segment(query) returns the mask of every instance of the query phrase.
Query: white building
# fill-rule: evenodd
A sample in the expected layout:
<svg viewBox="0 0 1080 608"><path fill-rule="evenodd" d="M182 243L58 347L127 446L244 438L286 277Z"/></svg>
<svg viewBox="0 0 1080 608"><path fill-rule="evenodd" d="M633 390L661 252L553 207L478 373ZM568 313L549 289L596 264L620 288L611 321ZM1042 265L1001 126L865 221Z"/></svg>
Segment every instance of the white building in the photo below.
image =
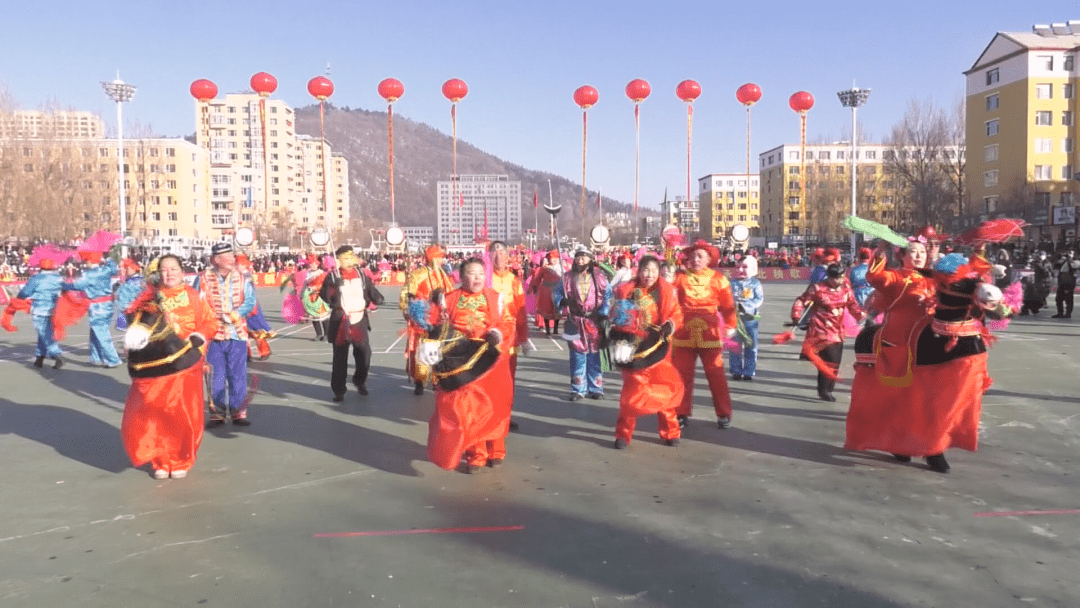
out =
<svg viewBox="0 0 1080 608"><path fill-rule="evenodd" d="M684 234L696 234L700 231L699 210L699 203L695 200L688 201L684 196L680 195L671 200L665 199L661 204L662 219L665 225L676 224Z"/></svg>
<svg viewBox="0 0 1080 608"><path fill-rule="evenodd" d="M436 234L439 242L449 246L472 244L481 239L512 241L521 237L521 182L510 180L508 175L459 175L456 185L452 180L437 181L437 213Z"/></svg>
<svg viewBox="0 0 1080 608"><path fill-rule="evenodd" d="M758 236L761 215L760 204L760 178L758 174L732 173L712 173L699 178L699 213L702 236L708 240L713 241L730 236L731 228L737 224L745 225L754 236Z"/></svg>
<svg viewBox="0 0 1080 608"><path fill-rule="evenodd" d="M411 246L421 247L429 245L435 242L435 229L430 226L415 226L413 227L401 227L407 243Z"/></svg>

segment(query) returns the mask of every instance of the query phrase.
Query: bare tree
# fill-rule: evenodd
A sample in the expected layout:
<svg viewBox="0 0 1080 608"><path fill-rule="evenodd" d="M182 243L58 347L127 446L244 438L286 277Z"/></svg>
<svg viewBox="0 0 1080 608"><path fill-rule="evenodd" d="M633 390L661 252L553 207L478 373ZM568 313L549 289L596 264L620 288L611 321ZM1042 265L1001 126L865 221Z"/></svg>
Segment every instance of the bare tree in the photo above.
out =
<svg viewBox="0 0 1080 608"><path fill-rule="evenodd" d="M945 218L960 212L963 193L963 114L950 113L928 101L911 99L902 119L894 125L885 143L890 149L886 151L885 170L896 179L902 193L897 200L898 227L916 227L929 224L942 224Z"/></svg>

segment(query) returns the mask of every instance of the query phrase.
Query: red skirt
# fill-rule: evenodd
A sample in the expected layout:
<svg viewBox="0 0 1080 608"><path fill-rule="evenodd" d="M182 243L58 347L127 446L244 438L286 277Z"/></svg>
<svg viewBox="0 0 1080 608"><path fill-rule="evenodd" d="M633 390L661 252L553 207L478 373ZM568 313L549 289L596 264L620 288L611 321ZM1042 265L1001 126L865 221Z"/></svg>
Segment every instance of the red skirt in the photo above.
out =
<svg viewBox="0 0 1080 608"><path fill-rule="evenodd" d="M475 380L453 391L446 391L436 388L436 408L429 422L428 457L430 461L445 469L453 469L457 467L465 450L478 443L502 438L507 434L513 399L513 383L510 372L508 355L502 354L493 367Z"/></svg>
<svg viewBox="0 0 1080 608"><path fill-rule="evenodd" d="M203 366L199 364L176 374L155 378L134 378L126 400L121 430L124 447L134 466L138 467L150 462L154 470L190 470L196 459L196 454L202 440L204 423L204 393Z"/></svg>
<svg viewBox="0 0 1080 608"><path fill-rule="evenodd" d="M978 430L982 396L992 383L986 369L987 352L942 364L913 367L914 378L908 387L889 387L881 383L873 367L857 364L851 391L851 406L847 417L845 450L879 450L899 455L922 456L939 454L952 447L973 451L977 450Z"/></svg>
<svg viewBox="0 0 1080 608"><path fill-rule="evenodd" d="M632 416L636 417L676 409L683 399L685 387L684 383L678 371L671 362L670 351L668 356L648 368L637 370L621 370L623 385L620 397L620 417Z"/></svg>

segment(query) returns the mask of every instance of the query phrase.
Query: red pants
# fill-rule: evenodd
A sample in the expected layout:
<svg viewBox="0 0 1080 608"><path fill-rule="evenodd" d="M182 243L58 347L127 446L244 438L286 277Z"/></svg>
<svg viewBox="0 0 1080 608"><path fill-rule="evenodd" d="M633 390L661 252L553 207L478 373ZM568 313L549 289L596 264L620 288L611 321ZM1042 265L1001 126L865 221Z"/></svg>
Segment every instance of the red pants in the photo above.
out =
<svg viewBox="0 0 1080 608"><path fill-rule="evenodd" d="M672 347L672 362L678 371L685 385L685 391L680 405L675 414L688 416L692 413L694 379L697 357L700 355L712 396L715 413L717 417L732 418L732 405L723 363L723 348L698 349L679 347Z"/></svg>
<svg viewBox="0 0 1080 608"><path fill-rule="evenodd" d="M506 454L504 437L494 440L480 442L468 448L464 454L468 465L475 466L485 466L489 459L505 459Z"/></svg>
<svg viewBox="0 0 1080 608"><path fill-rule="evenodd" d="M662 440L668 440L680 438L681 434L677 419L676 410L669 409L657 413L659 435ZM637 416L631 415L620 415L617 421L615 433L616 438L622 438L629 444L636 426Z"/></svg>

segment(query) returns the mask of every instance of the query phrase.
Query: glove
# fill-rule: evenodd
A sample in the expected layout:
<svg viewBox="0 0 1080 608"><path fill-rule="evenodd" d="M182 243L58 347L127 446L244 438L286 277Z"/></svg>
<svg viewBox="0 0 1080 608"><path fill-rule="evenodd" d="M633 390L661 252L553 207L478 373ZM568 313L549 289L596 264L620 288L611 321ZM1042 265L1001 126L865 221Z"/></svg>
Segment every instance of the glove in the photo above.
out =
<svg viewBox="0 0 1080 608"><path fill-rule="evenodd" d="M624 364L629 363L632 358L634 352L634 348L632 344L624 340L620 340L615 343L614 349L612 356L617 364Z"/></svg>
<svg viewBox="0 0 1080 608"><path fill-rule="evenodd" d="M485 338L490 346L496 347L502 342L503 338L502 333L496 328L492 328L486 333Z"/></svg>
<svg viewBox="0 0 1080 608"><path fill-rule="evenodd" d="M206 342L206 338L202 334L195 332L197 333L193 333L189 336L189 340L193 347L197 349L202 347Z"/></svg>
<svg viewBox="0 0 1080 608"><path fill-rule="evenodd" d="M148 328L142 325L131 325L125 332L124 342L126 350L131 351L137 351L145 348L148 344L151 333Z"/></svg>
<svg viewBox="0 0 1080 608"><path fill-rule="evenodd" d="M532 343L528 340L518 345L519 353L523 356L528 356L536 350Z"/></svg>
<svg viewBox="0 0 1080 608"><path fill-rule="evenodd" d="M666 337L670 336L674 333L675 327L673 321L669 320L663 323L661 327L661 334Z"/></svg>
<svg viewBox="0 0 1080 608"><path fill-rule="evenodd" d="M442 359L441 345L440 342L432 340L430 341L426 340L421 342L417 354L418 360L423 364L429 366L433 366L439 363Z"/></svg>
<svg viewBox="0 0 1080 608"><path fill-rule="evenodd" d="M735 328L727 328L725 332L725 336L730 339L734 337L735 336L737 332Z"/></svg>

